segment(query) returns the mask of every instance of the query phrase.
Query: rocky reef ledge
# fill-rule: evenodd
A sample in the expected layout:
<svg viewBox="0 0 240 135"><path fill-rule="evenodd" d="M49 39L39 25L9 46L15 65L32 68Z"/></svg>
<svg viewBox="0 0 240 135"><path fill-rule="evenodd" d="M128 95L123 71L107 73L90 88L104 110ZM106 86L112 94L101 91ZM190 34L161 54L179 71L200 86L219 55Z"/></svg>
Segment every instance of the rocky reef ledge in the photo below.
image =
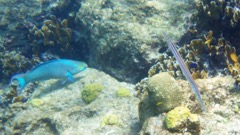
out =
<svg viewBox="0 0 240 135"><path fill-rule="evenodd" d="M4 109L0 108L1 118L0 133L7 134L41 134L50 135L54 134L73 135L77 134L90 135L135 135L140 133L142 135L166 135L187 133L192 134L240 134L239 124L240 122L240 114L239 110L240 104L240 96L239 91L235 89L233 77L217 77L209 79L199 79L195 81L200 87L202 96L208 112L202 112L199 108L198 103L195 98L187 81L183 80L176 80L172 78L182 95L179 105L175 102L174 107L166 107L168 102L157 102L151 105L155 100L148 101L148 94L139 99L135 95L135 86L132 84L120 82L103 72L90 68L76 76L76 82L63 85L57 80L51 80L39 83L32 96L27 102L23 103L19 102L13 103ZM167 111L158 110L164 105ZM159 92L152 92L149 96L157 98L153 94Z"/></svg>

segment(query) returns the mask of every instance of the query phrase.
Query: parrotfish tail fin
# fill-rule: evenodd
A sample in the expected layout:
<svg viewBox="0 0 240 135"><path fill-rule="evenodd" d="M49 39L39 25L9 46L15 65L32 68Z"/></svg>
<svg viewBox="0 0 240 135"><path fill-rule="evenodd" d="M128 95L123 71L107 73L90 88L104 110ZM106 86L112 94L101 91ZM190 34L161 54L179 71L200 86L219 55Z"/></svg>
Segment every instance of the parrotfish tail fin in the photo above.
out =
<svg viewBox="0 0 240 135"><path fill-rule="evenodd" d="M15 80L17 80L20 87L20 89L19 93L21 93L23 89L26 85L25 74L16 74L18 75L14 75L11 79L11 83L10 84L14 83Z"/></svg>

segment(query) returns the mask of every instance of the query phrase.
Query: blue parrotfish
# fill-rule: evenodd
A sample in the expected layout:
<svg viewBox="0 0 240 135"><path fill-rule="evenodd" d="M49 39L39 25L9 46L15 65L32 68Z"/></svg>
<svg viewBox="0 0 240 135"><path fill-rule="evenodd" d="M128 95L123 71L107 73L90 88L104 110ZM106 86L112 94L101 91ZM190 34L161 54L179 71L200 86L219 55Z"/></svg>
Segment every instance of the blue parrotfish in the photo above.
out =
<svg viewBox="0 0 240 135"><path fill-rule="evenodd" d="M40 64L36 66L29 71L25 73L21 74L14 75L11 79L11 83L17 80L19 84L20 88L20 93L29 82L40 81L51 79L61 79L65 82L67 81L74 82L74 77L72 76L84 70L87 68L87 64L83 62L74 60L64 59L57 59L55 60L51 60Z"/></svg>

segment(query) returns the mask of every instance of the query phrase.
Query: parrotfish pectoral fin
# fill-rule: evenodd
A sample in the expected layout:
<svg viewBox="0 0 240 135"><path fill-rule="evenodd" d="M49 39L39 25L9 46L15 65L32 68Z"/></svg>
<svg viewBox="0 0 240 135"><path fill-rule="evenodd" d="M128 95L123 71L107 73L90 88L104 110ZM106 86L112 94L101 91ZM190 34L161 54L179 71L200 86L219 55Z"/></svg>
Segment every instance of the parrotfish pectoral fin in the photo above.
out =
<svg viewBox="0 0 240 135"><path fill-rule="evenodd" d="M61 85L64 85L67 81L69 79L64 79L66 80L61 80Z"/></svg>
<svg viewBox="0 0 240 135"><path fill-rule="evenodd" d="M75 80L73 76L70 72L67 72L66 76L67 78L70 82L74 82Z"/></svg>
<svg viewBox="0 0 240 135"><path fill-rule="evenodd" d="M17 80L20 87L20 89L19 93L21 93L23 89L26 85L26 82L24 78L25 74L16 74L18 75L14 75L11 79L11 83L13 83L14 80Z"/></svg>

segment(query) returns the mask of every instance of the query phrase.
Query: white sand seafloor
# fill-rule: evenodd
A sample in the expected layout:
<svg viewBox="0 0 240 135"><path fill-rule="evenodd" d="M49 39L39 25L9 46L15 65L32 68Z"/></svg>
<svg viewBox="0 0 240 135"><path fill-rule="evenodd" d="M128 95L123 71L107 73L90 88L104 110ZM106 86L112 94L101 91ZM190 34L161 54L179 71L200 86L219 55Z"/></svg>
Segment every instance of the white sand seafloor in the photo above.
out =
<svg viewBox="0 0 240 135"><path fill-rule="evenodd" d="M133 84L118 81L112 77L98 70L90 68L76 76L76 82L62 85L56 80L51 80L40 82L29 101L25 103L14 103L10 105L10 107L3 111L1 118L6 118L0 127L4 129L0 134L10 134L49 135L55 134L66 135L137 135L141 131L144 133L148 133L151 135L174 134L183 134L167 132L162 123L165 115L161 115L151 118L153 122L145 129L140 130L139 114L138 109L139 99L133 95L135 92ZM240 112L236 109L240 103L240 91L230 92L233 86L234 80L230 77L217 77L210 79L199 80L196 82L206 88L205 89L219 92L222 97L224 102L208 105L208 112L199 114L201 126L201 130L200 134L205 135L235 135L240 134ZM105 87L100 93L96 100L95 100L89 104L84 103L81 97L81 92L85 84L89 84L90 83L96 83L101 84ZM118 122L115 124L103 125L103 118L110 115L118 116ZM116 93L119 88L127 88L131 93L131 97L118 97ZM185 80L182 81L188 88L189 84ZM38 101L37 105L31 104L33 100ZM215 95L207 95L211 97Z"/></svg>

